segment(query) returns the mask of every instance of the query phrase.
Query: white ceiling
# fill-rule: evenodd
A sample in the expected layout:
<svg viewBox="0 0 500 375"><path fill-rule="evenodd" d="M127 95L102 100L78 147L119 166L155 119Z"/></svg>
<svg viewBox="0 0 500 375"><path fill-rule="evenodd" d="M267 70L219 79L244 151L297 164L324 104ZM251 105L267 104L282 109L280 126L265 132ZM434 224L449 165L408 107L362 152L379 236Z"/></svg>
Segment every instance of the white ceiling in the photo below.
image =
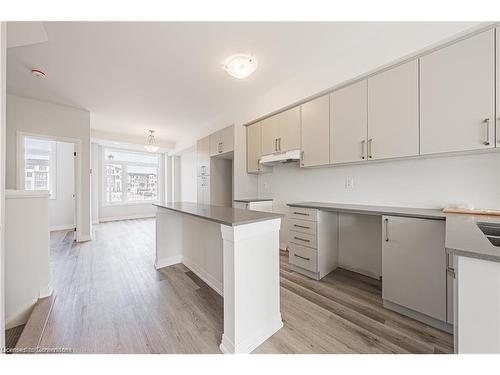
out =
<svg viewBox="0 0 500 375"><path fill-rule="evenodd" d="M363 48L363 41L368 42L373 34L381 31L399 33L403 38L406 30L413 32L433 26L428 23L366 23L344 22L318 23L238 23L106 22L44 22L48 42L7 49L7 92L87 109L91 112L91 127L100 130L144 137L148 129L156 129L158 139L176 141L189 132L211 124L224 113L257 98L295 75L331 66L339 56L346 57L353 48ZM240 81L226 75L221 65L227 56L239 52L251 52L259 60L259 68L250 78ZM30 76L30 69L36 67L48 73L44 80ZM464 29L472 26L469 22L459 25Z"/></svg>

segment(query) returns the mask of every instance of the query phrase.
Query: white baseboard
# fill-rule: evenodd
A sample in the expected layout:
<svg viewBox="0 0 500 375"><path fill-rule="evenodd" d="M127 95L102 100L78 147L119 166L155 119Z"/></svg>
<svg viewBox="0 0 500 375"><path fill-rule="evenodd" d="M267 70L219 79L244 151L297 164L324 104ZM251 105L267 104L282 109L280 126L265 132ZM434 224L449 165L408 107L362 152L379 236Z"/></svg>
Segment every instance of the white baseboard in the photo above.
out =
<svg viewBox="0 0 500 375"><path fill-rule="evenodd" d="M223 354L243 354L250 353L254 350L275 333L283 327L281 316L278 316L256 332L252 336L247 338L243 341L235 345L228 337L223 334L221 343L219 347Z"/></svg>
<svg viewBox="0 0 500 375"><path fill-rule="evenodd" d="M81 235L77 238L77 242L83 242L92 240L92 237L89 235Z"/></svg>
<svg viewBox="0 0 500 375"><path fill-rule="evenodd" d="M182 263L194 273L208 285L213 289L220 295L223 296L223 285L221 281L216 280L213 276L209 274L190 260L183 257Z"/></svg>
<svg viewBox="0 0 500 375"><path fill-rule="evenodd" d="M55 231L68 230L73 229L75 228L75 224L66 224L62 225L58 225L52 226L49 227L49 231Z"/></svg>
<svg viewBox="0 0 500 375"><path fill-rule="evenodd" d="M155 269L159 269L170 266L176 264L182 263L182 256L178 255L180 256L172 256L172 257L155 260Z"/></svg>
<svg viewBox="0 0 500 375"><path fill-rule="evenodd" d="M53 292L53 288L52 288L48 285L46 286L40 287L39 293L39 297L40 299L45 298L51 296Z"/></svg>
<svg viewBox="0 0 500 375"><path fill-rule="evenodd" d="M98 220L93 220L92 223L94 225L96 225L100 223L100 221Z"/></svg>
<svg viewBox="0 0 500 375"><path fill-rule="evenodd" d="M155 212L151 214L146 214L132 215L113 217L103 217L99 218L99 223L115 221L129 220L133 219L152 218L156 217L156 216Z"/></svg>

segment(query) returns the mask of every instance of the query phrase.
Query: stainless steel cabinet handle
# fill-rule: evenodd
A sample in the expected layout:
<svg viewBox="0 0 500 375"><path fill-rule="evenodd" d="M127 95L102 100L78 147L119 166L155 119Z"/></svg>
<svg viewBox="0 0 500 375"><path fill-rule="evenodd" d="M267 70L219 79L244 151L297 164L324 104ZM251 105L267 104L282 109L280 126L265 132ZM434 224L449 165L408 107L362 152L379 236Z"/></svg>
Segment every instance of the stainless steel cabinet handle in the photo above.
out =
<svg viewBox="0 0 500 375"><path fill-rule="evenodd" d="M366 140L362 140L361 143L361 158L364 159L365 159L365 146Z"/></svg>
<svg viewBox="0 0 500 375"><path fill-rule="evenodd" d="M304 163L304 151L301 151L301 166L302 166L306 165Z"/></svg>
<svg viewBox="0 0 500 375"><path fill-rule="evenodd" d="M487 118L483 120L483 122L485 125L486 138L485 139L482 144L487 146L490 145L489 128L490 119L488 118Z"/></svg>
<svg viewBox="0 0 500 375"><path fill-rule="evenodd" d="M223 142L219 142L219 153L222 153L223 151Z"/></svg>
<svg viewBox="0 0 500 375"><path fill-rule="evenodd" d="M372 143L373 139L369 139L367 144L367 148L368 158L371 159L373 155L372 154Z"/></svg>
<svg viewBox="0 0 500 375"><path fill-rule="evenodd" d="M293 212L293 214L301 215L308 216L310 215L308 213L300 212Z"/></svg>
<svg viewBox="0 0 500 375"><path fill-rule="evenodd" d="M294 236L294 239L306 242L310 242L310 240L301 238L299 237Z"/></svg>
<svg viewBox="0 0 500 375"><path fill-rule="evenodd" d="M275 152L277 152L277 140L276 138L274 143L275 147Z"/></svg>
<svg viewBox="0 0 500 375"><path fill-rule="evenodd" d="M310 229L310 227L304 226L302 225L294 224L294 227L302 228L306 229Z"/></svg>
<svg viewBox="0 0 500 375"><path fill-rule="evenodd" d="M278 138L278 150L281 151L281 138Z"/></svg>
<svg viewBox="0 0 500 375"><path fill-rule="evenodd" d="M308 261L311 259L306 257L305 257L295 254L294 255L294 256Z"/></svg>
<svg viewBox="0 0 500 375"><path fill-rule="evenodd" d="M384 219L385 227L385 241L388 242L389 240L388 227L388 223L389 219L387 218Z"/></svg>

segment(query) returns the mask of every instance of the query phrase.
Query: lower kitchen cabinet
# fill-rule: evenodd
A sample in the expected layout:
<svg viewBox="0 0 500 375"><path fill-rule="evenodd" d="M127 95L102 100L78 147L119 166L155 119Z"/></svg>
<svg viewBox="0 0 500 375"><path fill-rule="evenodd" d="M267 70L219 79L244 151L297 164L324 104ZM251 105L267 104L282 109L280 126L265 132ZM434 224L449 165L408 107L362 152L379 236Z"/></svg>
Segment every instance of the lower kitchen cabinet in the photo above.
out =
<svg viewBox="0 0 500 375"><path fill-rule="evenodd" d="M384 300L444 322L447 322L447 280L445 242L445 220L421 219L404 217L382 216L382 296Z"/></svg>

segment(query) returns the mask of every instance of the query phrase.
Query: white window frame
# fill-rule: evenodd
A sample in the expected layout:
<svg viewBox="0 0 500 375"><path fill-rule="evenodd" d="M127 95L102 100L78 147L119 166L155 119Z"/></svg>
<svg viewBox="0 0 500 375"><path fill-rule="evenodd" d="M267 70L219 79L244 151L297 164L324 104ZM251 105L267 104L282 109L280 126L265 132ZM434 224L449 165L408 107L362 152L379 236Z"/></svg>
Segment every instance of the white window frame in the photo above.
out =
<svg viewBox="0 0 500 375"><path fill-rule="evenodd" d="M110 147L102 146L101 163L101 178L102 182L101 187L101 205L104 207L109 207L133 205L156 204L161 203L161 197L163 184L161 182L163 177L162 166L161 153L151 153L128 149ZM106 151L126 152L127 153L142 155L155 155L157 159L157 164L149 163L114 161L108 164L122 165L122 188L121 201L115 202L107 202L107 180L106 165L109 163L105 159ZM127 195L128 191L127 170L127 166L137 166L152 167L157 169L157 195L156 200L151 200L129 201Z"/></svg>
<svg viewBox="0 0 500 375"><path fill-rule="evenodd" d="M57 141L41 136L22 133L19 133L18 140L18 188L25 191L25 172L26 174L25 165L25 140L28 138L44 141L51 143L51 150L49 158L49 192L50 194L49 199L53 200L57 199Z"/></svg>

